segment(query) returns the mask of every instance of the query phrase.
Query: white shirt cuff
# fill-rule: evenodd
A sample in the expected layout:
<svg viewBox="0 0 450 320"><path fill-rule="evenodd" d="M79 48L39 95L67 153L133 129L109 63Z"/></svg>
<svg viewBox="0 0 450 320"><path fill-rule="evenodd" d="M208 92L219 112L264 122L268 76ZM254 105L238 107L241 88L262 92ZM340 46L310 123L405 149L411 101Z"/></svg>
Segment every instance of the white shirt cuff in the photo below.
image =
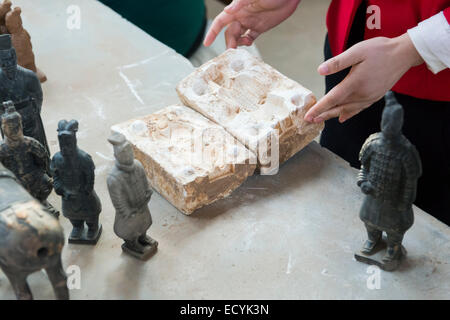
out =
<svg viewBox="0 0 450 320"><path fill-rule="evenodd" d="M408 33L416 49L426 63L429 70L435 74L447 68L450 68L450 25L442 12L438 13L430 18L420 22L418 26L408 30Z"/></svg>

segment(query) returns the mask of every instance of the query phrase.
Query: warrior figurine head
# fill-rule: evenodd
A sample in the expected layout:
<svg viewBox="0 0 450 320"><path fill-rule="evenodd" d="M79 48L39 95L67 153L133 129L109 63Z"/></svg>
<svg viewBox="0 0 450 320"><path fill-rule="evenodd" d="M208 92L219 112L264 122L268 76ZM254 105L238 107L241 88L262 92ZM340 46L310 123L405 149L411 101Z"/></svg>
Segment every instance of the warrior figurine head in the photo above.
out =
<svg viewBox="0 0 450 320"><path fill-rule="evenodd" d="M12 101L8 101L3 103L3 107L5 112L2 116L2 128L3 132L6 137L7 142L14 142L22 140L23 138L22 118L20 114L16 110L14 105Z"/></svg>
<svg viewBox="0 0 450 320"><path fill-rule="evenodd" d="M114 151L114 155L119 164L127 166L133 165L134 161L134 153L131 144L128 142L123 134L116 132L111 135L107 140L113 145Z"/></svg>
<svg viewBox="0 0 450 320"><path fill-rule="evenodd" d="M404 112L402 107L397 101L393 93L394 92L389 91L385 96L386 104L385 108L384 108L382 116L381 129L384 137L388 139L393 139L400 136L402 131L403 123Z"/></svg>
<svg viewBox="0 0 450 320"><path fill-rule="evenodd" d="M4 35L0 35L0 66L6 76L10 79L14 79L17 69L17 59L16 50L12 47L11 36L9 33Z"/></svg>
<svg viewBox="0 0 450 320"><path fill-rule="evenodd" d="M65 120L61 120L58 124L58 137L61 153L65 157L69 157L74 155L77 149L77 144L76 133L78 130L78 121L74 120L69 121Z"/></svg>

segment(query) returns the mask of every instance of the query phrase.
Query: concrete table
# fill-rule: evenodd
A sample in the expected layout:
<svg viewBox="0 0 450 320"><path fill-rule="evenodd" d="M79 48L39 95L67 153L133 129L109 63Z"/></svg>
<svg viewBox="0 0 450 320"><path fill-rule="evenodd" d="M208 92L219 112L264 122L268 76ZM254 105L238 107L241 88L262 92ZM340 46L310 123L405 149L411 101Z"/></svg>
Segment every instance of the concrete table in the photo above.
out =
<svg viewBox="0 0 450 320"><path fill-rule="evenodd" d="M156 192L149 203L154 222L148 233L160 242L158 253L146 262L138 261L122 253L120 246L122 242L113 232L114 211L106 187L106 177L113 164L112 149L107 141L111 125L134 117L151 113L178 100L175 90L176 83L193 70L189 62L94 0L48 0L34 1L16 0L14 4L22 6L25 25L31 33L39 67L47 74L49 81L43 85L45 95L43 117L52 153L58 150L56 132L57 121L61 119L79 119L79 146L92 155L97 167L95 188L104 205L101 215L103 234L97 246L65 245L62 262L72 276L81 271L81 288L71 290L71 299L422 299L450 299L450 229L419 209L415 210L416 222L405 238L404 244L408 251L408 258L399 271L391 273L381 272L379 289L372 290L367 284L371 269L352 258L365 239L364 227L358 216L362 196L355 183L357 172L337 157L313 143L284 164L276 176L253 176L229 197L202 209L190 216L184 216ZM53 292L44 272L37 272L29 277L29 282L36 299L53 299ZM4 274L0 272L0 299L14 299L13 291ZM72 13L80 9L81 29L67 29L68 9ZM67 236L71 229L70 221L60 217ZM49 200L60 208L60 198L52 194Z"/></svg>

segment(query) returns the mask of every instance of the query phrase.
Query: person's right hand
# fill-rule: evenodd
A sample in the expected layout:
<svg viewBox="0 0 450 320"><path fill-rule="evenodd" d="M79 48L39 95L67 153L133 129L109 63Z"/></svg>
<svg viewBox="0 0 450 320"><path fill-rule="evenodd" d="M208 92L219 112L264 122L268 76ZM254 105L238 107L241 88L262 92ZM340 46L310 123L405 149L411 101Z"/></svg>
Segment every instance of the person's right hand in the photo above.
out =
<svg viewBox="0 0 450 320"><path fill-rule="evenodd" d="M228 26L225 35L227 48L235 48L242 45L250 46L257 37L262 33L276 26L289 17L295 10L301 0L235 0L223 10L214 20L205 38L204 45L209 46L213 43L217 36L224 27Z"/></svg>

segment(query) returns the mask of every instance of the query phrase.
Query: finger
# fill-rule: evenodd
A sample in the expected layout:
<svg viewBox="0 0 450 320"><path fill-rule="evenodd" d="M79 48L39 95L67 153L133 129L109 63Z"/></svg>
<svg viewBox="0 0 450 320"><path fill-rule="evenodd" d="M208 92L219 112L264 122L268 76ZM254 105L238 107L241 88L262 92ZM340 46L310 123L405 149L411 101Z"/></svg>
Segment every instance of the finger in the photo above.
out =
<svg viewBox="0 0 450 320"><path fill-rule="evenodd" d="M350 87L349 89L347 78L340 83L331 90L312 107L305 115L304 120L310 122L314 122L314 119L323 113L339 105L343 104L351 92Z"/></svg>
<svg viewBox="0 0 450 320"><path fill-rule="evenodd" d="M335 107L321 114L312 120L314 123L318 123L334 118L339 117L339 120L341 123L349 119L354 116L360 112L364 109L371 105L371 103L362 101L360 102L354 102L341 105Z"/></svg>
<svg viewBox="0 0 450 320"><path fill-rule="evenodd" d="M318 71L320 75L329 75L343 70L347 68L357 64L363 60L359 46L354 46L341 54L328 60L323 63L318 67Z"/></svg>
<svg viewBox="0 0 450 320"><path fill-rule="evenodd" d="M333 118L339 117L342 111L342 107L338 106L335 107L325 112L324 112L315 118L313 120L314 123L320 123Z"/></svg>
<svg viewBox="0 0 450 320"><path fill-rule="evenodd" d="M256 38L261 34L257 32L252 30L247 30L243 36L238 40L238 45L242 45L251 46L256 39Z"/></svg>
<svg viewBox="0 0 450 320"><path fill-rule="evenodd" d="M252 30L249 29L245 32L244 37L247 37L253 41L255 41L260 34L259 32Z"/></svg>
<svg viewBox="0 0 450 320"><path fill-rule="evenodd" d="M231 4L224 8L224 11L230 14L233 14L237 12L243 8L244 7L252 4L256 0L234 0Z"/></svg>
<svg viewBox="0 0 450 320"><path fill-rule="evenodd" d="M225 12L221 12L214 20L212 24L205 37L204 44L206 46L210 46L214 41L222 29L233 21L233 16L228 14Z"/></svg>
<svg viewBox="0 0 450 320"><path fill-rule="evenodd" d="M225 33L225 37L226 43L227 48L236 48L238 43L238 39L241 37L242 33L242 29L241 24L237 21L233 21L228 27Z"/></svg>
<svg viewBox="0 0 450 320"><path fill-rule="evenodd" d="M339 117L339 122L342 123L346 121L360 112L368 106L363 102L358 102L352 103L337 106L328 111L321 114L312 121L315 123L319 123L334 118Z"/></svg>
<svg viewBox="0 0 450 320"><path fill-rule="evenodd" d="M251 46L253 44L253 40L247 37L240 37L238 40L237 45L240 46Z"/></svg>

